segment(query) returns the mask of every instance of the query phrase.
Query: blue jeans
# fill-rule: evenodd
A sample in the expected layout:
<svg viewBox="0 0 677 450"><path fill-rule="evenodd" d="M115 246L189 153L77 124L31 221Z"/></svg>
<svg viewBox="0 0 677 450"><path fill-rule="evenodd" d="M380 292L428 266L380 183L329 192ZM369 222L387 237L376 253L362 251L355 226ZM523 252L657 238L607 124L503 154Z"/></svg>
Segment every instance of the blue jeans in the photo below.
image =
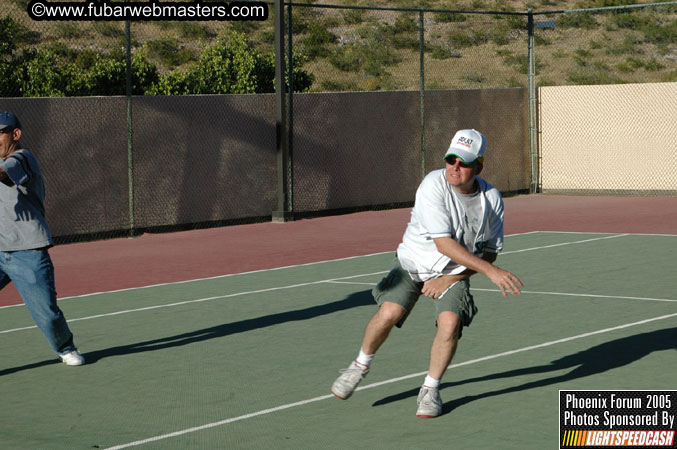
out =
<svg viewBox="0 0 677 450"><path fill-rule="evenodd" d="M0 250L0 290L11 281L23 299L35 323L45 336L53 350L59 353L66 353L76 349L73 342L73 337L65 318L57 303L54 276L54 268L47 249L36 249L5 252Z"/></svg>

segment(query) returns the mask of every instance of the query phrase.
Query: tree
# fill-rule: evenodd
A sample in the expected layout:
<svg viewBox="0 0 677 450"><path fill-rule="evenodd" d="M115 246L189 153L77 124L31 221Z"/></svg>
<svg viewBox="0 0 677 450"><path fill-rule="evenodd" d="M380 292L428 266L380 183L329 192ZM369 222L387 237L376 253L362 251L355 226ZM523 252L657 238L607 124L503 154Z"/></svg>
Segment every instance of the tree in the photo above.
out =
<svg viewBox="0 0 677 450"><path fill-rule="evenodd" d="M195 65L186 72L172 72L160 78L159 82L146 93L153 95L210 94L233 94L270 93L275 91L274 79L275 75L275 58L273 53L263 53L249 45L244 34L235 32L231 32L218 39L217 43L204 51ZM294 60L294 84L295 90L306 91L310 88L314 77L302 70L303 57L297 56Z"/></svg>
<svg viewBox="0 0 677 450"><path fill-rule="evenodd" d="M0 80L0 97L45 97L126 95L126 62L124 54L120 51L104 54L70 49L64 45L50 44L35 48L21 48L20 44L26 31L10 17L0 18ZM218 39L216 44L204 50L198 61L187 71L176 70L160 77L157 67L149 61L142 50L133 52L131 63L132 79L132 94L137 95L240 94L275 92L275 54L260 51L249 44L244 34L232 31ZM315 77L301 69L305 59L297 53L294 58L294 90L308 91Z"/></svg>

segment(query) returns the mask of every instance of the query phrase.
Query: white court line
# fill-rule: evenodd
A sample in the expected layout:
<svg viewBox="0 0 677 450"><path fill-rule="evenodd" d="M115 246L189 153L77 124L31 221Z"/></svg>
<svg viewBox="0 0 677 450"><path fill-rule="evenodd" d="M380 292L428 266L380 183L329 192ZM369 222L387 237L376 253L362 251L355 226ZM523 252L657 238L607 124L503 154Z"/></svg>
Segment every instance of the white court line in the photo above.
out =
<svg viewBox="0 0 677 450"><path fill-rule="evenodd" d="M161 440L179 436L244 420L324 400L335 397L332 395L326 395L267 409L215 422L149 438L107 448L106 450L119 450ZM676 313L643 320L590 332L509 351L504 352L450 365L449 368L456 368L490 360L550 346L596 335L670 318L677 317ZM425 375L426 371L378 382L360 387L356 390L369 389Z"/></svg>
<svg viewBox="0 0 677 450"><path fill-rule="evenodd" d="M613 233L591 232L585 232L563 231L538 231L538 233L542 233L565 234L586 234L590 235L595 234L619 234L617 233ZM650 233L625 233L626 235L641 236L649 236L666 237L670 237L677 238L677 234L672 234Z"/></svg>
<svg viewBox="0 0 677 450"><path fill-rule="evenodd" d="M637 322L626 324L569 337L560 339L501 353L459 363L448 366L448 369L455 368L480 362L498 358L536 349L542 348L591 336L605 333L648 323L659 320L677 317L677 313L666 315L648 319ZM357 390L366 389L403 380L426 375L429 371L425 371L372 384L357 388Z"/></svg>
<svg viewBox="0 0 677 450"><path fill-rule="evenodd" d="M375 253L315 262L293 265L251 271L238 273L221 275L174 282L161 283L150 285L107 291L96 292L74 296L64 297L59 298L58 301L83 298L91 296L124 292L141 289L145 289L179 284L183 284L201 281L211 280L243 275L301 267L327 263L381 255L395 252L393 251ZM554 246L558 246L589 242L594 240L611 238L607 237L570 242L570 243L555 244ZM532 231L533 232L518 233L504 236L507 237L550 232ZM23 303L12 305L0 306L0 310L2 309L20 306L24 306ZM531 250L526 248L525 250L502 252L503 255ZM610 236L613 237L627 236L630 234L622 234L624 235ZM610 234L608 233L584 233L587 234ZM548 246L533 248L534 249L548 248ZM560 234L565 232L556 232Z"/></svg>
<svg viewBox="0 0 677 450"><path fill-rule="evenodd" d="M270 288L258 290L248 291L218 296L189 300L167 304L157 305L102 314L78 318L68 319L69 323L73 322L98 318L114 316L124 314L178 306L194 303L198 303L212 300L235 297L238 296L300 287L343 280L387 273L387 270L368 274L363 274L311 282ZM613 236L607 236L600 238L589 239L567 243L538 247L503 253L503 254L518 253L531 250L537 250L554 246L569 245L581 243L585 243L596 240L601 240L624 236L627 235L615 235ZM34 325L32 326L23 327L0 331L0 334L4 334L19 331L38 328Z"/></svg>
<svg viewBox="0 0 677 450"><path fill-rule="evenodd" d="M210 277L201 278L156 284L122 289L107 291L96 292L74 296L58 298L58 301L73 299L77 299L92 296L107 294L124 292L143 289L181 284L218 279L237 276L294 268L327 263L381 255L395 252L393 251L388 252L383 252L335 259L294 265L284 266L238 273L221 275ZM0 309L19 306L25 306L22 304L1 306Z"/></svg>
<svg viewBox="0 0 677 450"><path fill-rule="evenodd" d="M565 296L601 298L618 299L624 299L645 301L668 302L672 302L677 303L677 299L650 298L644 297L637 297L613 295L585 294L587 293L566 293L558 292L536 291L521 290L522 294L548 295L559 296ZM330 280L325 283L339 284L362 285L374 286L378 283L353 282L349 281L336 281ZM501 293L501 291L497 289L475 288L471 288L470 291L477 291Z"/></svg>
<svg viewBox="0 0 677 450"><path fill-rule="evenodd" d="M157 305L140 308L119 311L78 318L68 319L68 323L118 315L135 312L145 311L163 308L202 302L219 299L230 298L245 295L302 287L318 284L328 283L337 280L341 280L383 274L388 272L386 271L377 272L350 276L332 279L275 287L257 290L240 292L218 296L209 297L178 302L169 304ZM0 331L0 334L4 334L19 331L37 328L35 325L26 327L12 329Z"/></svg>
<svg viewBox="0 0 677 450"><path fill-rule="evenodd" d="M326 283L335 284L339 284L358 285L363 285L374 286L378 283L358 282L344 281L340 281L328 280L330 281L326 281Z"/></svg>
<svg viewBox="0 0 677 450"><path fill-rule="evenodd" d="M650 298L644 297L619 296L617 295L604 295L592 294L572 293L547 292L535 291L526 291L524 290L520 292L523 294L552 295L557 296L565 296L586 297L599 298L622 299L663 302L673 302L677 303L677 299ZM497 289L496 289L471 288L471 290L502 293Z"/></svg>
<svg viewBox="0 0 677 450"><path fill-rule="evenodd" d="M610 239L629 236L629 234L619 234L615 235L598 238L594 238L577 241L562 243L530 248L526 249L502 252L498 255L502 255L518 253L534 250L544 249L549 248L557 247L574 244L584 243L601 240Z"/></svg>

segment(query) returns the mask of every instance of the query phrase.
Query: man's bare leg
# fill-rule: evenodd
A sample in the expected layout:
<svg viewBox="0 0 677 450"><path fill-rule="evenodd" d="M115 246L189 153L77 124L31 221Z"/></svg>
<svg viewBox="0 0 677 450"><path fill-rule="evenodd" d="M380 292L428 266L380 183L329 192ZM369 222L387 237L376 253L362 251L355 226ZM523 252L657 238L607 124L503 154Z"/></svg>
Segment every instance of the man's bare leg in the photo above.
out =
<svg viewBox="0 0 677 450"><path fill-rule="evenodd" d="M404 315L406 311L402 306L391 302L383 302L378 310L371 318L366 327L360 352L357 359L351 363L349 367L341 371L341 374L332 385L332 393L337 397L341 399L346 399L350 397L357 387L360 382L366 375L369 371L369 366L374 355L387 338L391 330Z"/></svg>

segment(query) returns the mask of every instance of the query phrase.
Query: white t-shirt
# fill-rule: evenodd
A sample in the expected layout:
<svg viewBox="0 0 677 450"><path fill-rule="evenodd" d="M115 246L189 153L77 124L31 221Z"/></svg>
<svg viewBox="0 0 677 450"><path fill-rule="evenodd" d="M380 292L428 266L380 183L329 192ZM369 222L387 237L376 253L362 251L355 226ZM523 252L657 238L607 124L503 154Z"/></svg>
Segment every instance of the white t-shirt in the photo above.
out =
<svg viewBox="0 0 677 450"><path fill-rule="evenodd" d="M459 195L448 183L445 177L445 168L431 172L426 176L417 190L415 204L411 214L411 219L404 234L402 242L398 247L397 252L400 263L415 281L424 281L444 275L461 273L467 268L457 264L448 257L438 251L433 239L441 237L450 237L466 247L465 235L471 231L466 223L467 215ZM481 257L485 251L497 253L503 249L503 202L499 191L481 178L477 177L481 208L480 222L476 228L476 235L468 251Z"/></svg>

